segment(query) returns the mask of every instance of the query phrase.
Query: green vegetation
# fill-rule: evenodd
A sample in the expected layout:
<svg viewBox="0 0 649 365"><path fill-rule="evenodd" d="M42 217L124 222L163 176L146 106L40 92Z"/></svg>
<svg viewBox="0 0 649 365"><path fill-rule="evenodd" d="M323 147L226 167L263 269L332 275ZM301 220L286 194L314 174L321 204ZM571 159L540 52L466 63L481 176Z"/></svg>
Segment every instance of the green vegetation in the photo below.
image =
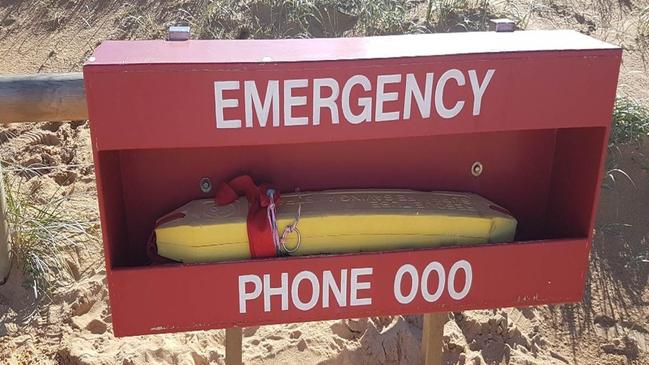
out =
<svg viewBox="0 0 649 365"><path fill-rule="evenodd" d="M192 25L193 32L199 39L215 39L252 38L256 39L367 36L395 34L464 31L480 31L489 29L489 19L507 17L516 21L519 28L525 28L528 14L521 14L506 3L495 6L487 0L430 0L426 1L396 0L376 0L372 1L354 0L343 2L332 0L252 0L248 1L210 0L202 3L186 3L173 10L168 9L154 17L155 11L141 9L133 5L127 8L119 26L124 38L148 38L143 34L159 39L168 22Z"/></svg>
<svg viewBox="0 0 649 365"><path fill-rule="evenodd" d="M55 191L43 202L34 199L33 192L27 189L22 178L5 175L5 188L7 203L7 217L10 229L10 235L12 255L17 268L22 269L26 287L32 288L34 297L38 298L49 295L53 289L59 286L73 275L73 271L63 253L74 249L93 237L90 233L91 224L82 222L63 207L67 198L61 195L59 191Z"/></svg>
<svg viewBox="0 0 649 365"><path fill-rule="evenodd" d="M419 30L410 15L415 8L412 2L401 0L379 0L370 2L357 0L346 2L340 2L333 0L254 0L247 2L210 1L204 9L187 9L183 12L188 23L196 28L199 38L217 39L230 38L293 38L336 37L362 35L402 34Z"/></svg>
<svg viewBox="0 0 649 365"><path fill-rule="evenodd" d="M637 188L636 183L627 172L617 166L616 156L613 152L617 151L619 146L630 143L638 142L649 135L649 109L636 99L625 96L619 96L616 100L613 112L611 130L608 143L609 151L608 157L606 163L606 170L602 187L606 189L614 189L618 177L628 181Z"/></svg>
<svg viewBox="0 0 649 365"><path fill-rule="evenodd" d="M498 13L490 1L486 0L428 0L426 16L426 21L429 31L436 32L485 31L489 29L490 19L506 17L516 21L518 28L524 28L526 24L526 16L521 17L514 13Z"/></svg>
<svg viewBox="0 0 649 365"><path fill-rule="evenodd" d="M362 35L367 36L393 34L416 33L424 32L425 28L415 20L411 14L415 12L415 7L412 2L404 1L383 0L371 1L356 1L351 2L352 6L344 10L358 19L355 35Z"/></svg>
<svg viewBox="0 0 649 365"><path fill-rule="evenodd" d="M626 96L622 96L617 98L613 112L613 118L611 132L609 140L609 147L632 142L636 142L642 138L649 135L649 109L637 100Z"/></svg>

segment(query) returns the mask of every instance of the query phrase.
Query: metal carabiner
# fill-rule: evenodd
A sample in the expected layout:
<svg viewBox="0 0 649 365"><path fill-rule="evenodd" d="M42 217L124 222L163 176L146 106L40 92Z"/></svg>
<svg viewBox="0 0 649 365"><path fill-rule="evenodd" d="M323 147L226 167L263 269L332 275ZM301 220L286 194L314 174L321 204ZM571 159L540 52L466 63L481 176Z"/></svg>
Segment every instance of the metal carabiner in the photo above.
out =
<svg viewBox="0 0 649 365"><path fill-rule="evenodd" d="M283 231L282 235L279 241L282 250L287 254L291 254L296 252L300 248L301 244L301 233L297 227L299 223L301 215L301 203L299 203L296 217L293 223L285 227ZM295 248L289 249L286 245L288 235L293 232L297 232L297 242Z"/></svg>
<svg viewBox="0 0 649 365"><path fill-rule="evenodd" d="M281 246L278 230L276 215L274 199L274 195L275 191L274 189L268 189L266 193L270 201L267 208L267 218L269 222L272 231L273 241L277 256L281 255L282 244Z"/></svg>

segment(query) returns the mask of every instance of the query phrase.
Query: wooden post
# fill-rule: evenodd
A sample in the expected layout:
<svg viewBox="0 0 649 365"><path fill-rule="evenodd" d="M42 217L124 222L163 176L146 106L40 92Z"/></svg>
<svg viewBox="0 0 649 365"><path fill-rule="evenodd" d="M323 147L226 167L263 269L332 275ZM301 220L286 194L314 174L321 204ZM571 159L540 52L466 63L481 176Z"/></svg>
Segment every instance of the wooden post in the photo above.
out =
<svg viewBox="0 0 649 365"><path fill-rule="evenodd" d="M60 74L44 74L0 76L0 123L16 122L82 120L88 119L83 78L82 73L62 73Z"/></svg>
<svg viewBox="0 0 649 365"><path fill-rule="evenodd" d="M425 365L442 365L442 355L443 333L444 325L448 317L448 313L430 313L423 315L422 351L424 362Z"/></svg>
<svg viewBox="0 0 649 365"><path fill-rule="evenodd" d="M225 351L226 355L225 360L226 365L242 365L242 328L238 327L226 328Z"/></svg>
<svg viewBox="0 0 649 365"><path fill-rule="evenodd" d="M11 259L10 250L11 252L9 230L6 213L7 214L6 200L4 186L4 179L1 163L0 165L0 285L5 283L8 277L11 266Z"/></svg>

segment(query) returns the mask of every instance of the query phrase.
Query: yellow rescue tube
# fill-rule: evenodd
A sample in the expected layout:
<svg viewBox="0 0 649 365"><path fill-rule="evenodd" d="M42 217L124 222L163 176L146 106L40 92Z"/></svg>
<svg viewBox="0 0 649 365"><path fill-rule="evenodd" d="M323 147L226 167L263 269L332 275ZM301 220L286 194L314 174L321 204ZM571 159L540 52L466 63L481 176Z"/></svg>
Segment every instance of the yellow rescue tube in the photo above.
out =
<svg viewBox="0 0 649 365"><path fill-rule="evenodd" d="M293 223L301 206L298 227L302 239L298 248L296 233L291 234L286 245L288 249L297 249L290 255L309 255L436 247L444 245L508 242L514 239L517 221L502 208L477 194L448 192L423 192L408 190L332 190L328 191L283 194L277 208L277 219L280 235L285 227ZM158 255L182 262L194 263L246 259L250 258L246 225L248 206L246 198L242 197L231 204L219 206L210 199L192 201L169 214L181 217L159 225L155 230Z"/></svg>

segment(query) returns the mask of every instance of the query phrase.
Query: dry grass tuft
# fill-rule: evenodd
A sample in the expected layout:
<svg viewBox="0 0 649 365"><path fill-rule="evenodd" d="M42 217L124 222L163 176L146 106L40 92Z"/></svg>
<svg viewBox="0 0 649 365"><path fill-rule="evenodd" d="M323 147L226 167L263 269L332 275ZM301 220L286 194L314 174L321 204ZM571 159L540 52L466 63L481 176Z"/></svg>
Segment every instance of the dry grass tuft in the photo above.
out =
<svg viewBox="0 0 649 365"><path fill-rule="evenodd" d="M44 202L38 202L33 199L33 192L28 189L24 183L25 179L7 174L4 178L7 204L7 219L9 224L12 255L17 269L22 270L25 281L25 286L31 289L36 298L47 297L58 287L73 277L69 263L65 259L70 252L81 248L89 239L95 239L92 230L95 224L88 222L80 221L65 208L64 204L68 198L61 195L59 190L52 192Z"/></svg>

